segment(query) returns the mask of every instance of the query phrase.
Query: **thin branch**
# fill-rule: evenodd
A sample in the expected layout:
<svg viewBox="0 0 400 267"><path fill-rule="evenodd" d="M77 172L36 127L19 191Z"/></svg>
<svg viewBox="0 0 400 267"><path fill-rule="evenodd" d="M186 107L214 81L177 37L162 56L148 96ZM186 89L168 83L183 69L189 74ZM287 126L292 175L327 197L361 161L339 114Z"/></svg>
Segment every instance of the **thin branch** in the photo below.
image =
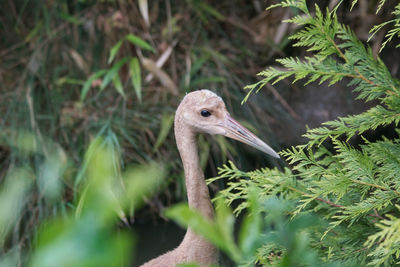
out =
<svg viewBox="0 0 400 267"><path fill-rule="evenodd" d="M318 197L315 198L315 197L305 192L291 186L286 187L291 190L299 193L304 196L312 198L315 200L328 204L330 206L342 209L344 209L347 207L342 205L336 204L328 200ZM376 210L377 209L374 209L374 213L367 214L367 216L369 216L381 219L385 219L385 218L378 214Z"/></svg>

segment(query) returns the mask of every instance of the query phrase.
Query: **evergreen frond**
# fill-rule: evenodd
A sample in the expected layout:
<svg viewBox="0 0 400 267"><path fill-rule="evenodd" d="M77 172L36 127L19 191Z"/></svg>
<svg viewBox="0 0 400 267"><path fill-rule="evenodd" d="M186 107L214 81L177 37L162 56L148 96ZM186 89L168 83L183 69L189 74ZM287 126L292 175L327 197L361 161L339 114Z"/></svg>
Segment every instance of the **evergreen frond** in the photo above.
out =
<svg viewBox="0 0 400 267"><path fill-rule="evenodd" d="M399 261L400 251L400 212L396 205L400 199L400 129L397 136L376 141L369 141L364 137L367 131L390 125L398 128L400 124L400 81L393 77L382 60L374 56L371 49L358 39L349 27L339 22L336 12L338 5L331 11L327 10L323 13L317 5L314 14L309 13L304 0L292 1L284 1L272 7L297 7L302 13L286 21L303 27L290 37L294 46L307 48L309 55L303 58L291 57L276 60L282 67L270 67L259 73L263 80L245 88L250 91L244 100L252 93L261 89L268 83L274 84L289 77L295 82L302 80L307 84L312 82L333 84L346 79L347 85L358 94L358 98L365 101L376 100L378 104L359 114L340 117L335 120L323 123L320 127L308 130L303 136L309 140L304 145L298 145L280 152L290 166L282 171L267 168L249 172L241 172L231 163L221 169L219 179L224 178L228 180L228 185L221 193L227 204L231 204L236 200L244 200L235 210L237 215L247 207L249 188L255 186L260 189L259 199L270 199L277 196L295 203L295 207L289 211L290 219L309 213L317 214L326 220L326 227L315 231L312 235L311 242L321 258L355 264L355 266L374 265L390 266ZM393 26L389 30L384 45L400 33L400 3L393 12L396 18L373 28L373 34L385 26ZM355 148L348 142L355 136L360 137L365 143ZM267 255L274 246L265 245L260 251L259 255ZM379 0L378 11L384 4L386 0ZM332 143L334 147L326 148L325 141ZM356 4L358 0L353 0L352 5Z"/></svg>
<svg viewBox="0 0 400 267"><path fill-rule="evenodd" d="M395 259L398 260L400 255L400 219L392 215L388 214L388 219L382 220L375 226L380 229L380 231L368 237L368 239L364 244L370 248L375 248L367 255L374 258L368 265L372 266L376 266L381 264L390 265L396 262L391 257L391 255L395 255ZM398 205L395 206L399 209Z"/></svg>
<svg viewBox="0 0 400 267"><path fill-rule="evenodd" d="M348 140L355 135L359 135L369 130L374 130L380 126L386 126L393 123L397 125L400 121L400 112L396 111L391 111L379 105L371 108L363 113L340 118L336 120L323 123L323 127L316 128L308 130L303 136L309 139L308 146L320 145L328 138L336 139L344 134Z"/></svg>
<svg viewBox="0 0 400 267"><path fill-rule="evenodd" d="M392 13L395 17L394 19L387 21L384 22L373 27L372 27L370 31L371 35L368 40L369 41L377 32L381 30L386 26L390 24L393 24L393 28L389 30L385 36L386 40L383 42L379 51L380 52L384 49L388 42L392 41L393 37L400 36L400 4L395 5L395 9ZM379 11L385 2L385 0L381 0L378 7L377 12Z"/></svg>

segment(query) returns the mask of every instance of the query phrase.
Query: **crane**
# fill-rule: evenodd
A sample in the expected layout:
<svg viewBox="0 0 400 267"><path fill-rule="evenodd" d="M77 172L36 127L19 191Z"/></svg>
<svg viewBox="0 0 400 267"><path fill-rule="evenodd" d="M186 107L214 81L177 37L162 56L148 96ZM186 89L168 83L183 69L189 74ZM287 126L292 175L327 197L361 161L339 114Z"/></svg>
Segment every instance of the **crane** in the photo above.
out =
<svg viewBox="0 0 400 267"><path fill-rule="evenodd" d="M198 133L205 133L213 135L219 134L245 143L274 157L279 158L279 156L273 149L231 117L222 99L214 93L207 89L203 89L189 93L185 96L176 110L174 124L174 129L177 146L182 160L184 170L188 201L188 205L202 214L205 218L212 219L214 212L209 193L200 164L196 142L196 137ZM208 266L217 263L218 252L216 247L208 241L195 233L189 228L186 233L182 242L178 247L142 265L141 267L172 267L178 264L195 262L201 266Z"/></svg>

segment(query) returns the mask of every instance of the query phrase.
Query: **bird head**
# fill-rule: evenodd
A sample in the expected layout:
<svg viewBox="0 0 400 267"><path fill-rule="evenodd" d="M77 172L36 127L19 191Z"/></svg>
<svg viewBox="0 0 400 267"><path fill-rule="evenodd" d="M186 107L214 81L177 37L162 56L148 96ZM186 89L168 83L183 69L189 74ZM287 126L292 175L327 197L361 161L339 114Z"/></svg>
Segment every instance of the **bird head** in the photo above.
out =
<svg viewBox="0 0 400 267"><path fill-rule="evenodd" d="M186 95L179 106L176 114L177 120L189 127L194 131L199 133L218 134L240 141L249 145L274 157L279 158L279 155L274 150L255 135L231 117L222 99L214 93L207 89L197 90Z"/></svg>

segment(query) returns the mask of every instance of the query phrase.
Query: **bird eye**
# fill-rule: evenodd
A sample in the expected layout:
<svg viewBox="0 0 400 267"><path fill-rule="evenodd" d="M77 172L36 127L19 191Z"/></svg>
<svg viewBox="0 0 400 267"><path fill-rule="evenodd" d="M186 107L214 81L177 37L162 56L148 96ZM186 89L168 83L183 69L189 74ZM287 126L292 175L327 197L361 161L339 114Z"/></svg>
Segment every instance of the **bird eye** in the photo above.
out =
<svg viewBox="0 0 400 267"><path fill-rule="evenodd" d="M208 110L204 109L203 110L202 109L200 113L202 115L200 116L207 117L211 116L211 114Z"/></svg>

